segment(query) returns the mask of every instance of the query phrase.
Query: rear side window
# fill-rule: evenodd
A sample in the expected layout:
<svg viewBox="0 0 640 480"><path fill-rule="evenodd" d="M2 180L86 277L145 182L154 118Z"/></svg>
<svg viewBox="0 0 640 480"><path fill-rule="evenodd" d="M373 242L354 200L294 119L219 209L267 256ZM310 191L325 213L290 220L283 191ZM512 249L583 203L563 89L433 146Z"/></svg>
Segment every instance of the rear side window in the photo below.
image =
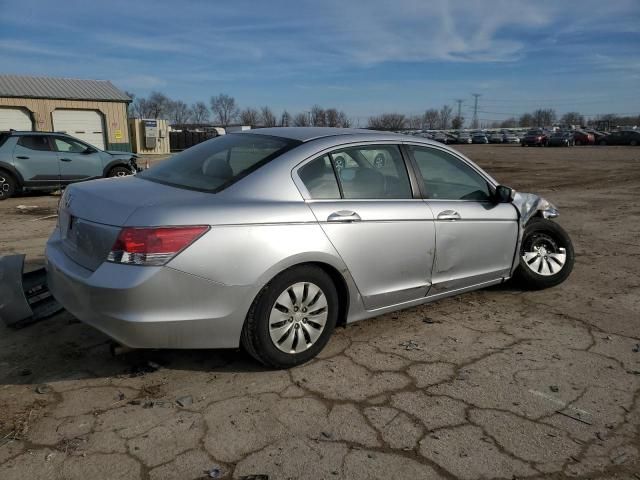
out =
<svg viewBox="0 0 640 480"><path fill-rule="evenodd" d="M398 146L394 145L368 145L370 146L351 147L332 152L331 157L342 189L343 199L395 199L412 198L412 193L406 168Z"/></svg>
<svg viewBox="0 0 640 480"><path fill-rule="evenodd" d="M51 151L49 141L47 136L39 135L29 135L25 136L22 136L18 142L18 145L31 150L44 151Z"/></svg>
<svg viewBox="0 0 640 480"><path fill-rule="evenodd" d="M256 134L228 134L199 144L180 153L175 155L170 159L139 174L138 177L179 187L205 191L216 192L221 190L288 150L300 144L300 142L283 138Z"/></svg>
<svg viewBox="0 0 640 480"><path fill-rule="evenodd" d="M329 155L325 155L308 163L299 170L298 174L308 191L312 199L340 199L340 193L338 185Z"/></svg>

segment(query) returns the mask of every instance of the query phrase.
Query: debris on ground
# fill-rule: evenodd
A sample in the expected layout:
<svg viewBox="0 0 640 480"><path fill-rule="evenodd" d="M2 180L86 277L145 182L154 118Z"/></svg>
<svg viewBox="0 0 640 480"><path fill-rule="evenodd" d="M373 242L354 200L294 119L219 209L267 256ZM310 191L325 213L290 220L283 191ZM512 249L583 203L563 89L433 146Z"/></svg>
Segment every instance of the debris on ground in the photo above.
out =
<svg viewBox="0 0 640 480"><path fill-rule="evenodd" d="M192 396L188 395L184 396L183 396L176 399L176 402L179 406L184 408L193 404L193 400Z"/></svg>
<svg viewBox="0 0 640 480"><path fill-rule="evenodd" d="M555 412L557 413L568 418L570 418L579 422L583 423L587 425L592 425L592 423L591 422L580 417L580 413L579 412L575 412L575 414L570 414L566 412L559 410Z"/></svg>
<svg viewBox="0 0 640 480"><path fill-rule="evenodd" d="M550 391L555 393L559 392L559 387L555 385L552 385L549 387Z"/></svg>
<svg viewBox="0 0 640 480"><path fill-rule="evenodd" d="M242 480L269 480L269 476L264 474L249 474L251 475L240 476L239 479Z"/></svg>
<svg viewBox="0 0 640 480"><path fill-rule="evenodd" d="M44 385L38 385L35 390L37 394L46 394L51 392L51 387L47 385L43 384Z"/></svg>
<svg viewBox="0 0 640 480"><path fill-rule="evenodd" d="M145 374L152 373L160 369L161 367L160 365L152 361L149 361L144 364L140 364L134 365L129 369L129 377L135 377L144 376Z"/></svg>
<svg viewBox="0 0 640 480"><path fill-rule="evenodd" d="M633 348L632 351L636 353L640 352L640 343L636 344Z"/></svg>
<svg viewBox="0 0 640 480"><path fill-rule="evenodd" d="M435 320L429 317L426 317L422 319L422 322L426 324L440 324L443 322L439 320Z"/></svg>
<svg viewBox="0 0 640 480"><path fill-rule="evenodd" d="M408 340L399 344L399 346L403 347L404 349L408 351L417 350L422 350L418 343L412 340Z"/></svg>
<svg viewBox="0 0 640 480"><path fill-rule="evenodd" d="M221 478L223 471L219 466L215 465L213 467L205 471L209 478L218 479L216 478Z"/></svg>

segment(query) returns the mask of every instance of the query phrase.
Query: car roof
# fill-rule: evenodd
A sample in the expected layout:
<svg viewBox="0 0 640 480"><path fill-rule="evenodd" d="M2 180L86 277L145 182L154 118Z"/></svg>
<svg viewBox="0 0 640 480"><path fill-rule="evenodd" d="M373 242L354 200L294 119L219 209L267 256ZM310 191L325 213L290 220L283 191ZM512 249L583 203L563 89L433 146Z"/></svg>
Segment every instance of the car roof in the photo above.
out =
<svg viewBox="0 0 640 480"><path fill-rule="evenodd" d="M69 136L68 134L61 132L56 132L34 131L25 131L13 130L9 130L7 131L1 131L0 133L7 133L13 135L62 135Z"/></svg>
<svg viewBox="0 0 640 480"><path fill-rule="evenodd" d="M385 132L365 129L322 127L272 127L268 128L262 128L249 130L241 132L243 134L256 134L269 135L305 142L327 137L349 135L380 137L381 135L385 137L392 137L398 139L406 139L407 135L398 134L391 132Z"/></svg>

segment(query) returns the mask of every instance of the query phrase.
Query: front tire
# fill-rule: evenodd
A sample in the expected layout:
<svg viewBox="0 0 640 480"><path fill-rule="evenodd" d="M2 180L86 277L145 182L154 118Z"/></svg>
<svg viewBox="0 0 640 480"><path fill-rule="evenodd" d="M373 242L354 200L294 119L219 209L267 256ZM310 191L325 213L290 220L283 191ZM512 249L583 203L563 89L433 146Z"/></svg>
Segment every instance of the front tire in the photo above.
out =
<svg viewBox="0 0 640 480"><path fill-rule="evenodd" d="M18 185L16 181L13 176L8 173L4 171L0 171L0 201L5 200L13 196L18 189Z"/></svg>
<svg viewBox="0 0 640 480"><path fill-rule="evenodd" d="M553 287L565 281L572 271L575 259L574 249L570 237L562 227L551 220L535 217L527 223L519 253L519 265L516 271L516 277L525 288L535 290Z"/></svg>
<svg viewBox="0 0 640 480"><path fill-rule="evenodd" d="M122 177L132 175L132 174L131 170L126 167L122 166L118 166L114 167L108 172L107 177L111 178L114 177Z"/></svg>
<svg viewBox="0 0 640 480"><path fill-rule="evenodd" d="M329 340L337 322L339 301L336 287L328 274L318 267L309 265L291 268L277 276L263 288L254 301L247 316L241 335L241 342L246 351L254 358L270 368L289 368L309 361L321 351Z"/></svg>

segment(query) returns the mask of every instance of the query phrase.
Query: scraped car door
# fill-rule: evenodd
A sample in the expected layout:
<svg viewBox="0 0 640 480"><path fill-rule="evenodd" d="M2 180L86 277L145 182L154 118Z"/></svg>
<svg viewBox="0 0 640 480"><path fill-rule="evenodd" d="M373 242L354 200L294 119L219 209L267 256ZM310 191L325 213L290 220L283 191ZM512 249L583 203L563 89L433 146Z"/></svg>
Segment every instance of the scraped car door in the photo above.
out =
<svg viewBox="0 0 640 480"><path fill-rule="evenodd" d="M432 277L433 285L430 296L492 281L509 276L515 253L518 235L518 216L516 208L510 203L494 203L487 180L471 165L450 153L435 147L408 145L424 185L425 200L434 214L437 250Z"/></svg>
<svg viewBox="0 0 640 480"><path fill-rule="evenodd" d="M364 145L338 149L312 160L298 169L298 174L307 191L306 200L321 226L348 268L361 294L365 308L371 310L422 298L428 293L435 246L435 232L432 214L421 199L413 197L405 163L398 145Z"/></svg>

